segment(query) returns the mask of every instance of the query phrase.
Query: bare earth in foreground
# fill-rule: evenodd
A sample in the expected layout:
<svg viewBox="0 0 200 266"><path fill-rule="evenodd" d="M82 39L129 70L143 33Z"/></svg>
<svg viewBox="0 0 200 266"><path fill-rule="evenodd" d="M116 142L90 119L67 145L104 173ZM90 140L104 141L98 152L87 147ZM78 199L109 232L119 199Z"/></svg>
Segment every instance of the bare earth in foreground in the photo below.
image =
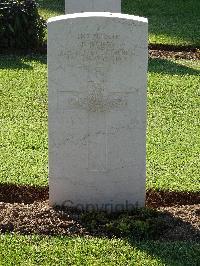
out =
<svg viewBox="0 0 200 266"><path fill-rule="evenodd" d="M6 185L0 185L0 233L13 232L24 234L29 234L33 233L47 235L87 236L106 236L110 237L115 235L103 230L101 225L96 224L95 228L91 229L87 225L82 219L82 212L68 209L54 208L50 207L48 201L48 187L42 188L24 186ZM173 241L175 240L200 241L200 193L174 192L165 192L147 191L146 208L155 210L159 219L159 220L167 225L162 230L162 234L156 239ZM136 219L136 216L130 214L128 217L129 221Z"/></svg>

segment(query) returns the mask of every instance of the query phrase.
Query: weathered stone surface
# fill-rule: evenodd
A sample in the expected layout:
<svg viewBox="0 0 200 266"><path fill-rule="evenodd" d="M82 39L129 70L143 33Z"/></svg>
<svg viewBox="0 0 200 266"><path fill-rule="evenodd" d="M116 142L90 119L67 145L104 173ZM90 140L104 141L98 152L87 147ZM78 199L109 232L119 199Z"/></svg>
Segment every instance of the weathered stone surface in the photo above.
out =
<svg viewBox="0 0 200 266"><path fill-rule="evenodd" d="M124 208L129 208L133 205L143 206L145 199L146 126L147 50L147 19L128 15L104 13L83 13L52 18L48 22L48 76L49 110L49 169L50 203L59 205L63 204L74 207L104 209L114 211Z"/></svg>
<svg viewBox="0 0 200 266"><path fill-rule="evenodd" d="M121 13L121 0L65 0L65 12L66 14L84 12L108 12Z"/></svg>

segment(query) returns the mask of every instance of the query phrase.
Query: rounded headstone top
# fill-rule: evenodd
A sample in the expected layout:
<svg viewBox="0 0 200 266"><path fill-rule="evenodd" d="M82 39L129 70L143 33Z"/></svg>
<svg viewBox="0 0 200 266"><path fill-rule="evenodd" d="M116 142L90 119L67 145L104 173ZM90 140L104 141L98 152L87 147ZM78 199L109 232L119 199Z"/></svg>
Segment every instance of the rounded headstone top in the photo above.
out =
<svg viewBox="0 0 200 266"><path fill-rule="evenodd" d="M49 20L48 18L48 23L52 23L53 22L65 20L76 18L87 18L94 17L115 18L131 20L137 22L149 23L147 18L131 15L118 13L102 12L84 12L82 13L77 13L52 17Z"/></svg>

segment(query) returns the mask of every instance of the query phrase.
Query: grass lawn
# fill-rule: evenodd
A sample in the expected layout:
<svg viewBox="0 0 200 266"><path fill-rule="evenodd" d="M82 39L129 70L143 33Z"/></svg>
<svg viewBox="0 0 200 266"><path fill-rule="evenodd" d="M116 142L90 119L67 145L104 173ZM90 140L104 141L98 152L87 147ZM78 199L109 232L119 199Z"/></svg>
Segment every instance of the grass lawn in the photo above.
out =
<svg viewBox="0 0 200 266"><path fill-rule="evenodd" d="M200 74L200 61L190 61L180 60L174 61L163 59L150 59L149 64L148 102L148 121L147 144L147 188L168 189L178 191L184 190L187 191L200 191L200 159L199 155L200 139Z"/></svg>
<svg viewBox="0 0 200 266"><path fill-rule="evenodd" d="M177 191L196 191L200 190L200 177L199 173L200 165L199 155L200 137L200 91L199 87L200 81L200 63L197 61L188 61L184 60L174 61L163 59L150 59L149 64L148 103L147 160L147 188L166 189ZM48 185L48 157L47 128L47 82L46 75L47 71L46 56L12 56L0 55L0 88L1 102L0 109L1 117L0 124L1 128L0 133L1 144L0 151L0 183L4 182L21 184L44 185Z"/></svg>
<svg viewBox="0 0 200 266"><path fill-rule="evenodd" d="M149 42L152 43L164 44L179 45L189 45L196 46L200 47L200 32L199 28L200 22L200 1L198 0L130 0L122 0L122 13L132 14L147 17L149 20ZM46 19L50 17L59 15L64 13L64 0L38 0L40 7L39 11L42 16Z"/></svg>
<svg viewBox="0 0 200 266"><path fill-rule="evenodd" d="M42 237L33 235L29 236L13 235L0 235L0 258L1 266L21 265L91 265L130 265L147 266L154 265L187 266L197 266L200 259L199 248L200 250L200 244L192 242L191 243L181 242L156 242L150 241L134 242L130 240L98 238L88 238L48 237Z"/></svg>
<svg viewBox="0 0 200 266"><path fill-rule="evenodd" d="M46 58L44 57L35 56L34 59L11 56L0 56L0 88L1 102L0 107L1 117L0 124L1 128L0 133L1 146L0 159L1 164L0 169L0 178L1 182L21 183L43 185L47 184L47 150L48 146L47 141L47 84L46 77L47 73L46 64Z"/></svg>

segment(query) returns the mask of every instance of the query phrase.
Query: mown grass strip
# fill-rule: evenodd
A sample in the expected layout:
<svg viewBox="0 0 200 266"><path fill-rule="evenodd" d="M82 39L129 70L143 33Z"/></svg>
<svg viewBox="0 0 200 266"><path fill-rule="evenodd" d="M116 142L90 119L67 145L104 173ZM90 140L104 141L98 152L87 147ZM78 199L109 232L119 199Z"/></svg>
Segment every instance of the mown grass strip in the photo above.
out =
<svg viewBox="0 0 200 266"><path fill-rule="evenodd" d="M34 235L25 236L17 235L11 235L8 234L0 236L0 260L2 266L21 265L93 265L143 265L155 265L163 265L190 266L197 265L200 259L199 251L200 245L193 242L170 242L166 243L149 241L145 242L134 242L130 240L98 238L88 238L46 237L42 237Z"/></svg>

